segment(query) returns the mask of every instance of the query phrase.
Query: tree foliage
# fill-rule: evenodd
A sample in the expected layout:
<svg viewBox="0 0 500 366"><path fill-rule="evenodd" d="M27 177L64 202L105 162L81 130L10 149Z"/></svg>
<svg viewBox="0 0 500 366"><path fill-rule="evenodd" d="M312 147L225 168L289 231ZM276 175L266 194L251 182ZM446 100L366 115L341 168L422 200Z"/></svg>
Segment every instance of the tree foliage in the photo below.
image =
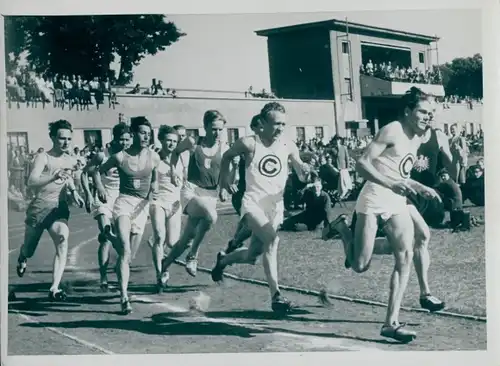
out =
<svg viewBox="0 0 500 366"><path fill-rule="evenodd" d="M483 98L483 75L482 66L483 62L481 54L476 54L472 57L462 58L455 58L450 62L440 66L440 69L443 81L443 85L445 89L446 95L456 95L462 97Z"/></svg>
<svg viewBox="0 0 500 366"><path fill-rule="evenodd" d="M86 78L101 77L110 77L117 80L117 84L125 84L132 81L134 69L146 55L154 55L176 42L185 35L173 23L168 21L164 15L103 15L99 16L61 16L5 17L6 55L14 60L10 61L7 57L7 65L11 66L17 62L23 52L27 52L27 60L36 72L56 74L80 75ZM110 66L115 59L116 55L120 57L120 69L117 77Z"/></svg>

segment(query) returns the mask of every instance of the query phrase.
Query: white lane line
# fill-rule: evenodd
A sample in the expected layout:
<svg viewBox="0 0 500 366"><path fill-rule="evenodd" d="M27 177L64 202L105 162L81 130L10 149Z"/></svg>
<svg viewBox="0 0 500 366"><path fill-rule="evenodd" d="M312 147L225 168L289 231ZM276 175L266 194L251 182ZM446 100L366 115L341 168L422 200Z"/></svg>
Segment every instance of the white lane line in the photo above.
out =
<svg viewBox="0 0 500 366"><path fill-rule="evenodd" d="M116 354L100 346L82 339L64 332L52 327L42 326L46 329L59 335L72 340L88 348L96 350L104 354L111 355ZM33 318L18 311L19 310L9 309L9 311L15 313L27 321L33 323L38 324L42 323Z"/></svg>
<svg viewBox="0 0 500 366"><path fill-rule="evenodd" d="M366 346L358 344L354 345L353 342L339 338L327 338L316 336L310 336L291 334L283 332L272 332L273 337L286 337L298 347L307 345L311 345L311 348L323 348L327 347L337 349L352 351L360 351L364 350L379 351L381 350L373 346ZM168 310L169 312L184 313L188 316L190 320L194 320L202 322L223 323L230 325L245 327L262 331L269 331L264 327L260 327L254 324L243 323L230 319L217 319L206 317L202 315L194 316L189 309L168 303L163 300L159 303L158 299L143 295L137 296L135 295L130 297L132 301L137 300ZM78 271L80 275L87 279L96 279L100 278L96 274L90 273L83 268L75 265L71 269ZM78 252L86 245L95 239L92 239L81 243L71 249L71 255L78 262ZM292 346L288 349L297 349Z"/></svg>

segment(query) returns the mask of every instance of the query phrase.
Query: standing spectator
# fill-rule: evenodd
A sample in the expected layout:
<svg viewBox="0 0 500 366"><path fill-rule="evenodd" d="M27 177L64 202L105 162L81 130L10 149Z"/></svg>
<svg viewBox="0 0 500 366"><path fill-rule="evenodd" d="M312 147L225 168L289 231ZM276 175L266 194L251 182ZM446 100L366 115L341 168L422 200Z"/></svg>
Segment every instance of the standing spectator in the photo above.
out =
<svg viewBox="0 0 500 366"><path fill-rule="evenodd" d="M458 124L453 124L450 128L451 137L449 141L449 144L453 159L452 161L452 165L450 168L450 175L455 182L460 185L465 183L466 179L466 169L468 161L468 149L467 144L464 137L461 136L458 132Z"/></svg>
<svg viewBox="0 0 500 366"><path fill-rule="evenodd" d="M337 134L333 139L335 155L334 165L339 172L338 189L339 197L339 201L345 198L353 188L352 182L348 168L349 166L349 154L347 148L343 145L342 140Z"/></svg>

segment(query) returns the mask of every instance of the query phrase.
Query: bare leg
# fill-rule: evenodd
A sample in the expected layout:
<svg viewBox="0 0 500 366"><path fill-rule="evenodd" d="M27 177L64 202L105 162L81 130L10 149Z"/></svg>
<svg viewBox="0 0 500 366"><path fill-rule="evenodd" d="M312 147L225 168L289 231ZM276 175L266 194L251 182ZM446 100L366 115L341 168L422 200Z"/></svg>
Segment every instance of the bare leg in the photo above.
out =
<svg viewBox="0 0 500 366"><path fill-rule="evenodd" d="M54 293L58 291L62 278L65 268L67 259L68 245L69 229L66 220L58 220L51 225L48 231L53 241L55 246L56 252L53 264L53 279L50 291Z"/></svg>
<svg viewBox="0 0 500 366"><path fill-rule="evenodd" d="M106 232L111 232L111 223L109 218L106 215L102 214L96 218L100 234L98 238L99 243L98 256L98 261L100 274L100 278L101 286L107 284L107 271L109 263L110 250L111 244L106 235Z"/></svg>
<svg viewBox="0 0 500 366"><path fill-rule="evenodd" d="M128 300L128 286L130 273L131 249L130 239L131 233L131 226L130 217L124 215L116 218L117 236L120 244L117 249L118 253L118 263L117 267L120 284L119 283L122 303L126 300Z"/></svg>
<svg viewBox="0 0 500 366"><path fill-rule="evenodd" d="M152 205L150 212L151 220L153 231L153 241L152 252L153 262L156 273L156 280L160 279L161 275L161 262L163 258L165 238L166 238L165 215L165 210L161 207L157 205Z"/></svg>

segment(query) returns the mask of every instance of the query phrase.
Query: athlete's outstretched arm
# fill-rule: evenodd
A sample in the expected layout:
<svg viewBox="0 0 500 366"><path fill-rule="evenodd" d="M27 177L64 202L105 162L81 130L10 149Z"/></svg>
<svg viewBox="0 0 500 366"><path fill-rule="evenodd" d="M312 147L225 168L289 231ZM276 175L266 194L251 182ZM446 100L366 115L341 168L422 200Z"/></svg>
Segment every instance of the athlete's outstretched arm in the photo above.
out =
<svg viewBox="0 0 500 366"><path fill-rule="evenodd" d="M298 177L301 182L306 182L308 181L311 169L310 165L302 161L297 145L293 141L289 141L291 148L290 155L289 153L289 158L292 164L292 168L296 171Z"/></svg>
<svg viewBox="0 0 500 366"><path fill-rule="evenodd" d="M249 136L238 139L224 154L221 161L221 165L219 179L220 190L225 189L231 191L229 187L235 183L230 179L232 175L231 172L231 164L236 157L243 155L247 158L253 146L255 146L255 143L252 144L252 138L254 142L256 140Z"/></svg>
<svg viewBox="0 0 500 366"><path fill-rule="evenodd" d="M109 159L108 158L104 164L100 165L99 169L94 169L92 176L94 181L95 187L99 195L99 199L104 200L105 203L106 192L101 179L101 175L106 173L113 168L118 167L118 161L115 153Z"/></svg>
<svg viewBox="0 0 500 366"><path fill-rule="evenodd" d="M88 200L92 195L90 190L89 181L88 177L94 175L95 171L101 165L104 160L104 153L97 153L87 165L83 168L80 180L82 185L86 200Z"/></svg>
<svg viewBox="0 0 500 366"><path fill-rule="evenodd" d="M397 182L380 173L373 164L374 160L378 158L386 149L392 147L395 143L397 136L401 135L401 125L397 122L392 122L380 129L370 144L367 146L362 155L358 160L356 164L356 170L362 178L380 185L389 189L393 189L393 185Z"/></svg>
<svg viewBox="0 0 500 366"><path fill-rule="evenodd" d="M28 187L36 189L44 186L60 178L67 179L67 175L63 170L58 170L51 176L47 176L43 177L41 176L46 166L47 162L47 154L38 154L34 160L32 169L27 182Z"/></svg>
<svg viewBox="0 0 500 366"><path fill-rule="evenodd" d="M173 170L171 171L175 170L181 154L186 151L192 151L196 145L196 141L193 137L189 136L188 136L177 145L171 156L170 165Z"/></svg>

